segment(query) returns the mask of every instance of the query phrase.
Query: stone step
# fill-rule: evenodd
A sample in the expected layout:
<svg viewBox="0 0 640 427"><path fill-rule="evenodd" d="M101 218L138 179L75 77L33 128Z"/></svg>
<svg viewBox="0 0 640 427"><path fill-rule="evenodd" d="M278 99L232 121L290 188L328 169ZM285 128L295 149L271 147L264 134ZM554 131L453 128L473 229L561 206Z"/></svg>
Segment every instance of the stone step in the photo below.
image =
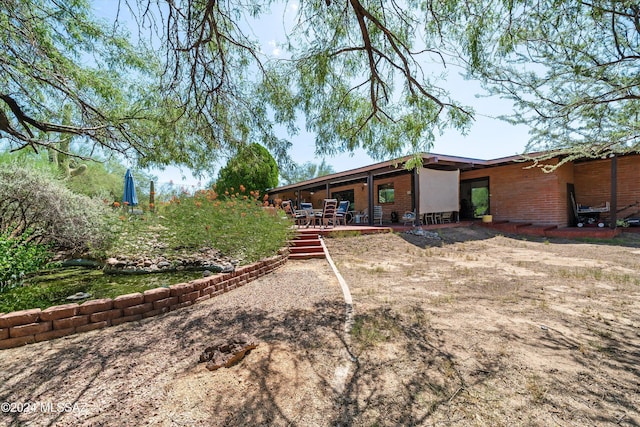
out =
<svg viewBox="0 0 640 427"><path fill-rule="evenodd" d="M316 259L321 259L325 258L324 252L315 252L313 253L290 253L289 256L289 260L297 260Z"/></svg>
<svg viewBox="0 0 640 427"><path fill-rule="evenodd" d="M323 247L321 246L294 246L289 248L290 253L314 253L318 252L323 253Z"/></svg>
<svg viewBox="0 0 640 427"><path fill-rule="evenodd" d="M289 242L289 246L291 247L312 246L316 246L320 247L322 246L320 240L316 238L317 239L305 239L297 240L299 239L292 240Z"/></svg>
<svg viewBox="0 0 640 427"><path fill-rule="evenodd" d="M311 240L318 239L319 235L317 232L310 233L308 232L306 233L300 232L292 239L295 240Z"/></svg>

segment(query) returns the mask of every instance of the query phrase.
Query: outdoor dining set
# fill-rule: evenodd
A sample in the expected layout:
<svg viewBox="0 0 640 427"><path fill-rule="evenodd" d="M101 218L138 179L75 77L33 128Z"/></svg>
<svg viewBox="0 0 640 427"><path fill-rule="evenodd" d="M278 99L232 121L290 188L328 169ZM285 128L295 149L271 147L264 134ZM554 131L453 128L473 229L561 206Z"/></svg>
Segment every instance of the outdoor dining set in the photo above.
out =
<svg viewBox="0 0 640 427"><path fill-rule="evenodd" d="M369 217L367 210L361 212L349 211L350 202L346 200L338 202L338 199L324 199L322 209L314 209L312 203L306 202L302 202L297 209L291 200L282 201L281 205L287 215L294 220L296 225L301 227L319 226L324 227L340 225L346 225L352 222L359 224L368 223ZM417 217L419 224L416 224L416 212L405 212L400 221L407 225L423 225L448 223L457 220L455 217L455 212L438 212L423 214ZM373 215L373 220L374 224L382 225L382 218L383 214L381 206L374 206Z"/></svg>
<svg viewBox="0 0 640 427"><path fill-rule="evenodd" d="M282 206L287 215L295 220L296 225L308 227L317 225L323 227L333 226L341 224L346 225L351 218L351 213L349 210L350 201L342 201L338 203L338 199L325 199L323 203L322 209L314 209L312 203L301 203L297 210L290 200L282 202Z"/></svg>

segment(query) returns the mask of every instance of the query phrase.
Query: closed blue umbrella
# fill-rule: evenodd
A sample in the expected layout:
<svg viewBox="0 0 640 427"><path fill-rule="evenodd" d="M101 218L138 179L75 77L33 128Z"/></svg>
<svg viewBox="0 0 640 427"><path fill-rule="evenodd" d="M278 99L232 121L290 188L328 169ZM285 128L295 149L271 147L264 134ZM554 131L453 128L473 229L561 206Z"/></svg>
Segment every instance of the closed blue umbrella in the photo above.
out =
<svg viewBox="0 0 640 427"><path fill-rule="evenodd" d="M138 203L138 201L135 188L134 179L130 169L127 169L125 176L124 185L123 204L127 204L130 206L136 206Z"/></svg>

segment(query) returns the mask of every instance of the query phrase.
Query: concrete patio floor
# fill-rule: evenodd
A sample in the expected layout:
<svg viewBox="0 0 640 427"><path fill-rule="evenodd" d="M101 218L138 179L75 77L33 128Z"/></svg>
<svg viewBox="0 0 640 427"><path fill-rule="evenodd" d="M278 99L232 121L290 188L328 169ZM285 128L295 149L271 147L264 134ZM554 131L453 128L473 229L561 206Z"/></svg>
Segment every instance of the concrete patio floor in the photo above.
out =
<svg viewBox="0 0 640 427"><path fill-rule="evenodd" d="M551 225L546 225L505 221L485 223L479 220L473 221L463 221L440 224L421 225L422 230L436 230L444 228L478 226L486 227L511 234L574 239L585 238L593 238L610 239L623 232L633 232L640 233L640 227L619 228L613 229L606 227L602 228L592 227L559 227ZM334 233L349 233L372 234L379 233L400 232L411 230L414 226L397 223L385 223L381 225L372 225L356 224L340 225L333 227L295 227L303 234L309 233L323 235Z"/></svg>
<svg viewBox="0 0 640 427"><path fill-rule="evenodd" d="M389 224L389 223L381 225L375 225L353 224L325 227L315 226L306 227L304 226L295 228L302 233L309 233L323 235L334 233L346 233L357 232L361 234L371 234L380 233L401 232L417 228L410 225L405 225L397 223ZM459 227L465 227L473 225L474 221L461 221L451 223L437 224L421 225L420 227L425 230L435 230L440 228Z"/></svg>

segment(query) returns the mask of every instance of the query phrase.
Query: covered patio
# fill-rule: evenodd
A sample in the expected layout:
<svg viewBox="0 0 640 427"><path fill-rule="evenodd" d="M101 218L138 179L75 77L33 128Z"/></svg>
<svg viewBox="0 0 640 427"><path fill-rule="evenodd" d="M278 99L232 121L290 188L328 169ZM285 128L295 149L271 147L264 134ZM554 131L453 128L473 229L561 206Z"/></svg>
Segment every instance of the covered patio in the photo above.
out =
<svg viewBox="0 0 640 427"><path fill-rule="evenodd" d="M401 158L280 187L267 191L272 202L290 200L293 205L310 204L314 211L321 209L326 198L349 202L349 225L386 226L399 227L405 214L411 212L426 225L446 221L477 220L486 216L497 226L513 233L543 235L554 234L566 227L581 228L612 228L640 225L640 192L638 188L637 173L640 163L640 155L635 153L596 159L586 158L563 163L561 155L548 161L557 168L546 174L527 156L514 156L490 160L480 160L429 153L421 153L422 166L407 168L415 158L411 156ZM574 235L603 235L605 230L573 231Z"/></svg>
<svg viewBox="0 0 640 427"><path fill-rule="evenodd" d="M320 177L294 184L282 186L269 191L269 196L272 200L291 201L294 206L299 206L303 203L311 203L314 209L321 209L324 199L348 200L350 204L349 209L350 225L365 225L370 226L391 224L395 227L402 223L400 219L406 212L415 212L423 222L435 222L436 214L450 212L453 223L459 216L459 190L460 172L464 170L483 168L486 162L482 160L463 158L422 152L422 167L407 170L406 165L415 157L409 156L348 171Z"/></svg>

